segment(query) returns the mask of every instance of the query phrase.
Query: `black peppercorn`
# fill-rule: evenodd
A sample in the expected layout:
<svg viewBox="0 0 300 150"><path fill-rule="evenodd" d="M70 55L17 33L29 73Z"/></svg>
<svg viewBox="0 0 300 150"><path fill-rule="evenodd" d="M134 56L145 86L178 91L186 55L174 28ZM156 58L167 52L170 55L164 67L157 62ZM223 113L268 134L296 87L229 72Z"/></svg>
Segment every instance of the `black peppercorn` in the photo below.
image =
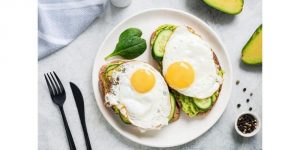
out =
<svg viewBox="0 0 300 150"><path fill-rule="evenodd" d="M257 127L257 121L252 115L248 114L245 114L243 115L238 118L237 125L238 129L245 134L253 132Z"/></svg>

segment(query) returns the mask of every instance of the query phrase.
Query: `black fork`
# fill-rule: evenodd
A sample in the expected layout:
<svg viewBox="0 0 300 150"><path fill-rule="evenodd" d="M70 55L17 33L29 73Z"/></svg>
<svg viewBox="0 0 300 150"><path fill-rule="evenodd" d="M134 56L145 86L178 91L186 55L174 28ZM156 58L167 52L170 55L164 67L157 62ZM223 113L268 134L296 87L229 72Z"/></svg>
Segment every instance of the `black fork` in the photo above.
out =
<svg viewBox="0 0 300 150"><path fill-rule="evenodd" d="M44 74L45 79L47 83L47 84L52 100L59 108L63 119L64 125L66 132L70 149L71 150L76 150L76 149L71 132L70 131L64 111L63 106L64 103L66 98L66 94L63 86L60 80L54 71L53 72L53 74L52 74L52 72Z"/></svg>

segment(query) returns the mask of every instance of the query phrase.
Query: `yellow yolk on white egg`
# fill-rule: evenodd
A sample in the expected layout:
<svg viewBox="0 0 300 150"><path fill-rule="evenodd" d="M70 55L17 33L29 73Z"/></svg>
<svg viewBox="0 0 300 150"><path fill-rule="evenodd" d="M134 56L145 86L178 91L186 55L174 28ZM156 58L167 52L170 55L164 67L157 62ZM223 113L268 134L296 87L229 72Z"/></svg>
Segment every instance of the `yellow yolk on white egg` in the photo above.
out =
<svg viewBox="0 0 300 150"><path fill-rule="evenodd" d="M151 71L144 69L137 69L139 70L135 71L131 77L131 84L134 89L138 92L141 93L145 93L151 90L153 87L155 83L155 77Z"/></svg>
<svg viewBox="0 0 300 150"><path fill-rule="evenodd" d="M167 72L165 76L167 83L173 88L180 89L188 87L193 83L195 77L195 73L192 66L188 63L186 62L175 62L168 67Z"/></svg>
<svg viewBox="0 0 300 150"><path fill-rule="evenodd" d="M178 26L174 31L168 41L165 48L164 56L162 62L162 72L169 86L178 92L186 96L198 98L203 99L212 96L219 88L223 81L222 77L218 73L217 67L215 63L213 54L212 49L209 44L202 39L197 35L191 32L187 27L183 26Z"/></svg>
<svg viewBox="0 0 300 150"><path fill-rule="evenodd" d="M168 118L170 114L171 110L171 106L169 92L168 87L162 75L154 68L150 65L142 62L134 61L130 61L132 62L127 62L119 66L117 70L112 73L111 78L113 82L110 88L110 92L105 95L105 103L110 106L114 106L120 110L120 113L126 117L132 125L136 126L140 129L145 130L161 129L160 128L167 125L169 120Z"/></svg>

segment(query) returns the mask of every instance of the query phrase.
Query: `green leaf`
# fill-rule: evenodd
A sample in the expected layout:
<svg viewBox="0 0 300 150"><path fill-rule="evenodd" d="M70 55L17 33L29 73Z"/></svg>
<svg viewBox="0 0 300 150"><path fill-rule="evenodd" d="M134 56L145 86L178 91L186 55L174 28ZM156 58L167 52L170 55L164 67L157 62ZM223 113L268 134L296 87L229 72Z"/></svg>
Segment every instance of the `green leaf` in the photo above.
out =
<svg viewBox="0 0 300 150"><path fill-rule="evenodd" d="M120 38L119 36L119 41L126 39L128 37L132 36L136 36L141 37L142 33L143 32L139 29L135 28L129 28L127 29L121 33Z"/></svg>
<svg viewBox="0 0 300 150"><path fill-rule="evenodd" d="M145 40L141 38L142 33L139 29L135 28L130 28L122 32L119 38L119 42L117 43L116 47L112 53L105 57L105 60L111 57L116 56L120 56L126 59L133 59L141 55L146 49L147 45Z"/></svg>

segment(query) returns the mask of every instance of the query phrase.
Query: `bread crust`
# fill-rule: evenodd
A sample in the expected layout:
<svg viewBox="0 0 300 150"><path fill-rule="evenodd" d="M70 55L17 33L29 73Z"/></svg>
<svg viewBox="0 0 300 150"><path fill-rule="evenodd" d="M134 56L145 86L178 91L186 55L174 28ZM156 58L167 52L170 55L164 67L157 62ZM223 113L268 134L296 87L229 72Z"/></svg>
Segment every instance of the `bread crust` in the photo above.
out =
<svg viewBox="0 0 300 150"><path fill-rule="evenodd" d="M172 119L168 122L171 122L169 123L177 121L180 117L180 108L178 104L176 98L175 100L175 105L176 103L175 110L175 111Z"/></svg>

